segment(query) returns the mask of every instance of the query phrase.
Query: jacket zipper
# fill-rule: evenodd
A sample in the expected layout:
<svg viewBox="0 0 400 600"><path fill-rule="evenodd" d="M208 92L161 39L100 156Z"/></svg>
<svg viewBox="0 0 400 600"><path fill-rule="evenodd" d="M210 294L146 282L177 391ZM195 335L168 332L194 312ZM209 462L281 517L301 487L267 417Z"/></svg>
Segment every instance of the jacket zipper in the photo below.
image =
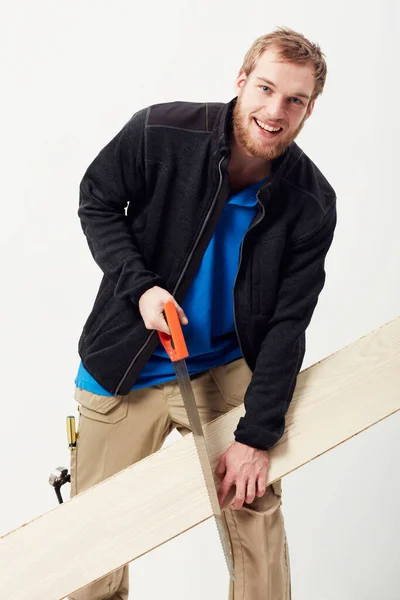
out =
<svg viewBox="0 0 400 600"><path fill-rule="evenodd" d="M186 272L195 250L199 242L213 210L221 187L223 178L221 168L221 164L225 158L225 154L221 159L218 166L220 178L217 190L212 202L210 209L204 221L201 229L199 233L187 260L172 294L174 296ZM132 359L127 369L118 384L115 393L116 396L120 388L126 378L134 363L150 342L152 338L157 332L153 330L147 339Z"/></svg>
<svg viewBox="0 0 400 600"><path fill-rule="evenodd" d="M240 339L239 331L238 330L236 318L235 295L235 290L237 278L239 273L242 260L242 256L243 246L245 239L249 231L259 224L265 215L265 209L264 205L260 202L259 197L259 190L256 195L257 201L261 207L262 213L259 219L258 219L249 227L244 236L240 248L240 252L239 263L237 271L235 278L232 292L233 296L233 311L234 323L236 331L240 349L244 358L244 354Z"/></svg>

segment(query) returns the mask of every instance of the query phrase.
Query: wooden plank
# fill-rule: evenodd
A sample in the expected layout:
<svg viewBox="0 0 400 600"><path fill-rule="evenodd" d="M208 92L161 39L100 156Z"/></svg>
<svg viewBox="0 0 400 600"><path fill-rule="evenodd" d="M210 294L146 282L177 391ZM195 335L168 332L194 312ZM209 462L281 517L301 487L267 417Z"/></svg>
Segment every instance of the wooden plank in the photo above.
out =
<svg viewBox="0 0 400 600"><path fill-rule="evenodd" d="M211 508L203 481L192 434L190 434L2 538L0 542L0 600L59 600L78 589L155 548L212 516ZM400 317L300 373L292 402L287 414L285 434L270 453L269 483L289 473L400 409ZM233 432L244 409L243 405L208 424L205 429L214 469L221 454L233 440Z"/></svg>

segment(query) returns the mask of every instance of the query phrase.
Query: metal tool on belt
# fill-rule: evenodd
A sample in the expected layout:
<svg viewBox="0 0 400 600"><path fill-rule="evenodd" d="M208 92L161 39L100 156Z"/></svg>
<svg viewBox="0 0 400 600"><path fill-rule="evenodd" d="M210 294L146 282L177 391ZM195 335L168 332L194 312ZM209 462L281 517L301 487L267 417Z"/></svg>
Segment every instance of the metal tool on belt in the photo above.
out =
<svg viewBox="0 0 400 600"><path fill-rule="evenodd" d="M223 519L219 502L211 464L202 426L185 360L189 355L176 308L174 303L170 301L165 304L164 311L171 335L158 331L161 342L172 362L178 383L184 402L197 450L212 508L225 556L228 569L231 579L235 580L232 554L228 538L228 534Z"/></svg>
<svg viewBox="0 0 400 600"><path fill-rule="evenodd" d="M57 498L60 504L64 502L61 493L61 487L66 483L70 483L70 475L67 468L61 466L54 469L51 473L49 477L49 482L52 487L54 487ZM68 444L71 451L75 451L76 447L77 434L75 428L75 418L72 416L68 416L66 424L67 426L67 430Z"/></svg>

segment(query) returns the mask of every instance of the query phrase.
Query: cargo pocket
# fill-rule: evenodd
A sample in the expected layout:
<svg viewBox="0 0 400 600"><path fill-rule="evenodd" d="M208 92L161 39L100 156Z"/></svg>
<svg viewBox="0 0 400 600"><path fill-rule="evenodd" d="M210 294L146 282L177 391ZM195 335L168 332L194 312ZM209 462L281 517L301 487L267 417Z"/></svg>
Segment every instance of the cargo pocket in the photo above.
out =
<svg viewBox="0 0 400 600"><path fill-rule="evenodd" d="M120 395L112 396L99 395L77 387L75 389L74 398L80 405L79 410L80 414L90 419L111 424L115 424L126 418L128 410L128 403L127 396Z"/></svg>
<svg viewBox="0 0 400 600"><path fill-rule="evenodd" d="M276 496L281 497L282 497L282 488L281 479L279 479L270 484L271 488L271 489Z"/></svg>

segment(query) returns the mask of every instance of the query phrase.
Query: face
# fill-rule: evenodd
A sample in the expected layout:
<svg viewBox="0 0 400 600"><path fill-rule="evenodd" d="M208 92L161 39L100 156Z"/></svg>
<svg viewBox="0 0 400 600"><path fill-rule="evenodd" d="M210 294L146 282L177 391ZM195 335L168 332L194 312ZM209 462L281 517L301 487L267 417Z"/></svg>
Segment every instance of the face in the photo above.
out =
<svg viewBox="0 0 400 600"><path fill-rule="evenodd" d="M236 81L236 92L238 97L233 116L233 130L235 141L240 147L242 152L249 157L266 160L273 160L282 154L290 143L298 136L307 118L311 115L315 100L311 104L310 97L314 89L315 79L312 66L278 62L278 55L272 50L267 50L260 57L252 73L248 76L241 72ZM278 133L270 133L261 127L268 125L274 128L281 128ZM302 93L309 98L302 97Z"/></svg>

